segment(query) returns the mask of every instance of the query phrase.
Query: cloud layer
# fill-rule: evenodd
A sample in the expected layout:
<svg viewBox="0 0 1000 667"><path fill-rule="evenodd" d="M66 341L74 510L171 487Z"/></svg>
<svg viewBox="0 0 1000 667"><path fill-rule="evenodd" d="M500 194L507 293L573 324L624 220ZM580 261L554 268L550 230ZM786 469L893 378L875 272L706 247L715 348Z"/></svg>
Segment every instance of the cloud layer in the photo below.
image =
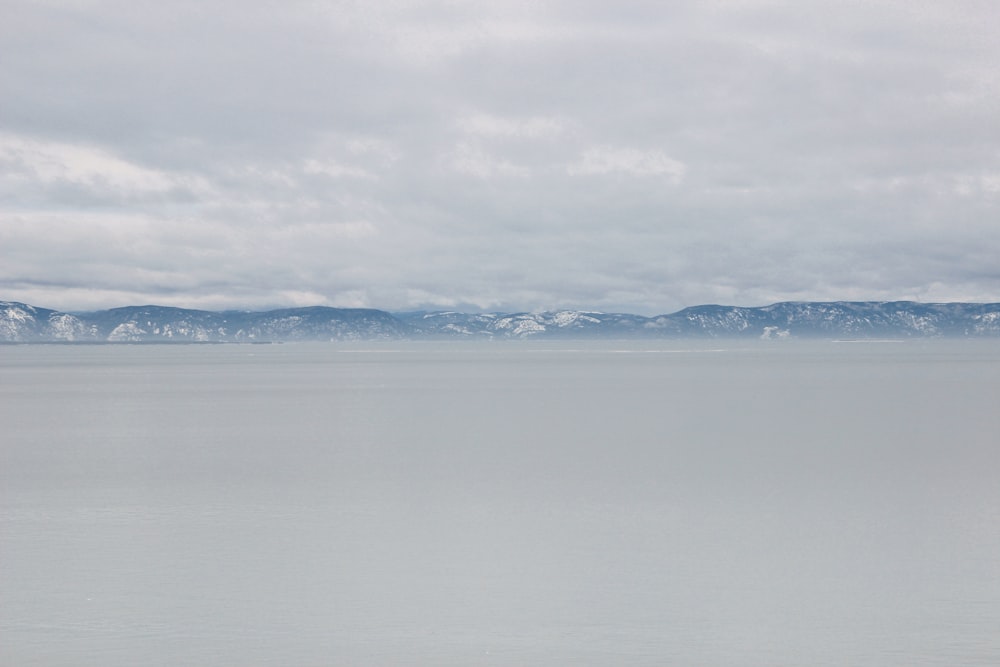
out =
<svg viewBox="0 0 1000 667"><path fill-rule="evenodd" d="M1000 301L1000 45L994 40L1000 5L970 0L946 3L602 2L157 3L91 0L32 2L7 2L0 38L0 297L68 310L142 303L214 308L314 305L522 310L580 307L654 314L710 302L756 305L781 300L887 299Z"/></svg>

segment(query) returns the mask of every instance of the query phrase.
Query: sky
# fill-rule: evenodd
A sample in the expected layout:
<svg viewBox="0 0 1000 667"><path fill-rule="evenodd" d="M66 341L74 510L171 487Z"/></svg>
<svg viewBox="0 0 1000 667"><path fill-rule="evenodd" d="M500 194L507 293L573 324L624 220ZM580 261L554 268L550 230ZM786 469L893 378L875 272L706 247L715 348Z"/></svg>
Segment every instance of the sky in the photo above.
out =
<svg viewBox="0 0 1000 667"><path fill-rule="evenodd" d="M654 315L704 303L752 306L791 300L1000 301L1000 4L992 0L880 0L829 2L765 0L399 2L63 0L0 0L0 297L64 311L146 304L212 309L327 305L395 310L535 311L568 308Z"/></svg>

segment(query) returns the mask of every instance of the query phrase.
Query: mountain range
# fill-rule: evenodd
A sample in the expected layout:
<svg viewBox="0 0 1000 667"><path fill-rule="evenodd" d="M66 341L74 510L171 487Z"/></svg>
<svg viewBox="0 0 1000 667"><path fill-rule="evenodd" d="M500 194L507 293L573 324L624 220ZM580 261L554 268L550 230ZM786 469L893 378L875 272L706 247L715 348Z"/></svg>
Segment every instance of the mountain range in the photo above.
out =
<svg viewBox="0 0 1000 667"><path fill-rule="evenodd" d="M134 306L90 312L67 313L16 302L0 301L0 343L72 342L138 343L145 342L268 342L362 340L441 339L607 338L612 339L703 337L750 338L831 338L1000 337L1000 303L836 302L784 302L761 307L705 305L686 308L675 313L650 317L630 314L567 310L536 313L469 313L434 311L392 313L380 310L309 307L261 311L209 311L157 306Z"/></svg>

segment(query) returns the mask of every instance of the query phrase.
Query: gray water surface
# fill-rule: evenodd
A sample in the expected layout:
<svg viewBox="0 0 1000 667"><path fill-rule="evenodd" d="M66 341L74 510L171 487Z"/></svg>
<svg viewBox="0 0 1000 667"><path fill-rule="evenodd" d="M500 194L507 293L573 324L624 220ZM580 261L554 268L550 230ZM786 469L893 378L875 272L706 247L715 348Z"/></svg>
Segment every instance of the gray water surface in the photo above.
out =
<svg viewBox="0 0 1000 667"><path fill-rule="evenodd" d="M1000 658L1000 343L941 342L713 343L310 344L263 346L0 346L0 665L249 665L997 665Z"/></svg>

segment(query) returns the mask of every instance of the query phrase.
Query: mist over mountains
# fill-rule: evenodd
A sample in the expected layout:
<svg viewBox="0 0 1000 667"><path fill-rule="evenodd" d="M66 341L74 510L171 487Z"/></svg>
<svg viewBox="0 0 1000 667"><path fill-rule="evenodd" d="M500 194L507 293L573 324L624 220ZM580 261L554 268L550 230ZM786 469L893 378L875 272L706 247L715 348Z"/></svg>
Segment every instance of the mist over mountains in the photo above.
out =
<svg viewBox="0 0 1000 667"><path fill-rule="evenodd" d="M152 342L268 342L423 339L561 339L600 338L615 339L700 337L705 338L899 338L932 337L1000 337L1000 304L889 302L788 302L759 307L705 305L686 308L675 313L649 317L630 314L564 310L555 312L474 314L444 311L395 313L374 309L349 309L325 307L290 308L258 312L242 311L208 311L157 306L134 306L82 313L67 313L16 302L0 301L0 343L78 342L133 343Z"/></svg>

